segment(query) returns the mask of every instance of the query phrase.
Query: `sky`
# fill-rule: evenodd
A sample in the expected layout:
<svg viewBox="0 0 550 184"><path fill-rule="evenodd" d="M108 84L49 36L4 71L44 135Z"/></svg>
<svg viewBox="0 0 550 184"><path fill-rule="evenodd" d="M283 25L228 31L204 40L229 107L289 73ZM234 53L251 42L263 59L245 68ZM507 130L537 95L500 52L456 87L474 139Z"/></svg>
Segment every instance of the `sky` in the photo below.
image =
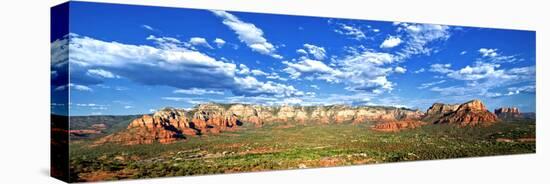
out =
<svg viewBox="0 0 550 184"><path fill-rule="evenodd" d="M500 107L519 107L522 112L535 112L535 31L528 31L454 26L427 24L266 14L193 9L70 2L69 34L52 34L52 113L61 113L69 107L71 115L117 115L150 113L164 107L191 108L198 104L210 102L273 105L320 105L345 104L354 106L365 105L383 105L425 110L435 102L448 103L462 103L474 99L481 99L490 110ZM57 97L70 93L70 103L65 99ZM62 73L69 70L69 79Z"/></svg>

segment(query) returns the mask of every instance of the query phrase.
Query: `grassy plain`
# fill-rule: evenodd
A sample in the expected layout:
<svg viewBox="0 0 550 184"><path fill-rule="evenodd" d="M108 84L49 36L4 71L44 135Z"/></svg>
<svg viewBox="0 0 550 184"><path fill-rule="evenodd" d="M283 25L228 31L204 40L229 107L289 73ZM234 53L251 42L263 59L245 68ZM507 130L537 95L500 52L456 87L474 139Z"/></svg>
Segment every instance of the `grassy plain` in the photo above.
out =
<svg viewBox="0 0 550 184"><path fill-rule="evenodd" d="M369 123L356 125L350 123L322 125L313 124L299 125L272 124L257 128L245 124L240 130L222 133L217 135L206 135L198 137L191 137L175 143L125 146L113 145L90 146L94 140L79 140L71 142L70 147L71 181L85 181L148 178L164 176L179 176L258 171L367 164L420 160L426 160L516 154L535 153L535 120L516 121L501 122L489 127L471 127L461 128L450 125L429 125L414 129L391 133L372 131Z"/></svg>

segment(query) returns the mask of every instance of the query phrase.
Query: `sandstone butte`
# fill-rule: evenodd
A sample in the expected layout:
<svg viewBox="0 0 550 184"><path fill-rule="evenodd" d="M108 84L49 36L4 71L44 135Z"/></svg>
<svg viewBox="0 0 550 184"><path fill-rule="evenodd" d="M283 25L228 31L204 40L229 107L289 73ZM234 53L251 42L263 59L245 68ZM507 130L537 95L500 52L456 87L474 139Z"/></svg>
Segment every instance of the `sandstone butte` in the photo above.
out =
<svg viewBox="0 0 550 184"><path fill-rule="evenodd" d="M495 115L500 118L517 118L521 117L521 114L518 108L514 107L502 107L494 110Z"/></svg>
<svg viewBox="0 0 550 184"><path fill-rule="evenodd" d="M486 109L484 105L478 99L459 105L449 105L437 103L433 104L426 113L420 111L403 108L375 106L363 106L355 107L343 105L319 106L268 106L241 104L221 104L213 103L201 104L190 110L167 108L158 111L151 115L145 115L132 121L125 130L107 136L98 140L95 144L114 143L127 145L142 144L150 144L155 142L164 143L170 143L180 139L184 139L189 136L198 136L208 134L215 134L225 131L235 131L244 123L249 123L259 127L265 124L275 123L290 124L294 123L303 124L314 124L347 123L358 124L368 122L375 122L371 129L379 131L393 132L405 129L415 128L427 124L450 123L457 124L461 126L493 123L497 121L497 117Z"/></svg>

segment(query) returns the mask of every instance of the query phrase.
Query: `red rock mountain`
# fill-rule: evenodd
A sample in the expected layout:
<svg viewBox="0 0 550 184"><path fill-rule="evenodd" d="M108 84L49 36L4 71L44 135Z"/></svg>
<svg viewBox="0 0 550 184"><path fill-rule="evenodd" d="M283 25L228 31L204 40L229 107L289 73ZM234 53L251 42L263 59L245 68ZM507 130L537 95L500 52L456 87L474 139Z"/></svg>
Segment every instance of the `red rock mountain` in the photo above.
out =
<svg viewBox="0 0 550 184"><path fill-rule="evenodd" d="M487 125L498 121L498 119L496 115L487 110L483 103L479 100L473 100L460 105L454 110L449 112L444 112L439 119L437 119L432 123L437 124L445 124L443 123L457 124L460 126L466 126ZM438 104L433 104L438 106Z"/></svg>
<svg viewBox="0 0 550 184"><path fill-rule="evenodd" d="M419 120L424 114L420 111L401 108L372 106L354 107L341 105L325 106L268 106L237 104L221 104L209 103L199 105L195 108L187 111L182 109L166 108L154 113L153 115L145 115L132 121L125 130L116 133L105 137L96 142L97 144L114 143L131 145L133 144L168 143L191 136L210 134L215 134L224 131L230 131L234 130L243 123L249 123L257 126L261 126L265 123L299 123L303 124L310 123L322 124L335 123L349 123L380 122L406 120Z"/></svg>
<svg viewBox="0 0 550 184"><path fill-rule="evenodd" d="M502 119L511 118L520 118L521 116L521 114L518 108L514 107L504 107L496 109L495 108L494 113L500 118L504 118Z"/></svg>
<svg viewBox="0 0 550 184"><path fill-rule="evenodd" d="M400 121L392 121L384 122L374 125L372 129L377 131L388 132L396 132L405 129L411 129L419 127L427 124L426 122L414 120L404 120Z"/></svg>
<svg viewBox="0 0 550 184"><path fill-rule="evenodd" d="M372 130L393 132L403 129L415 128L429 123L438 124L449 123L464 126L472 126L480 124L489 124L497 121L497 117L486 109L480 100L473 100L463 104L450 105L438 103L433 104L425 114L421 111L402 108L374 106L368 106L354 107L342 105L322 106L268 106L237 104L220 104L212 103L202 104L190 110L167 108L160 110L152 115L145 115L132 121L126 129L98 140L96 144L113 143L131 145L135 144L168 143L191 136L197 136L235 130L244 123L250 123L257 127L267 123L279 123L288 124L292 123L309 124L350 123L356 124L368 122L374 123Z"/></svg>

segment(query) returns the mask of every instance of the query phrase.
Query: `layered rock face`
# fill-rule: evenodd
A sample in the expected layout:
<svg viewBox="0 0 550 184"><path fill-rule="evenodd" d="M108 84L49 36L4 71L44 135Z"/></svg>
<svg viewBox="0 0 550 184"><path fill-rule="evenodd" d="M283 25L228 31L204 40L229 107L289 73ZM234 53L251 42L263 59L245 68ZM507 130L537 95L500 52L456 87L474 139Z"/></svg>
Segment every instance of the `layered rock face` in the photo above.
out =
<svg viewBox="0 0 550 184"><path fill-rule="evenodd" d="M233 129L241 123L233 113L227 113L221 108L205 105L200 105L194 112L186 111L182 109L166 108L155 113L151 116L145 115L132 121L125 130L105 137L96 142L97 144L110 143L116 143L129 145L140 144L150 144L155 142L164 143L170 143L188 136L192 136L210 133L219 133L220 131Z"/></svg>
<svg viewBox="0 0 550 184"><path fill-rule="evenodd" d="M448 104L438 103L434 103L427 111L424 118L423 117L423 121L433 123L441 118L446 115L456 111L459 108L460 104Z"/></svg>
<svg viewBox="0 0 550 184"><path fill-rule="evenodd" d="M522 116L518 108L514 107L504 107L496 109L495 108L494 112L498 117L503 119L514 118L521 118Z"/></svg>
<svg viewBox="0 0 550 184"><path fill-rule="evenodd" d="M188 111L181 109L167 108L160 110L152 115L145 115L132 121L125 130L105 137L96 142L97 144L110 143L115 143L131 145L136 144L148 144L156 142L163 143L168 143L191 136L216 133L232 130L244 123L250 123L256 126L261 126L266 123L299 123L303 124L310 123L324 124L333 123L350 123L379 122L407 120L419 120L424 114L420 111L401 108L387 107L355 107L339 105L329 106L266 106L239 104L221 104L210 103L199 105L193 109Z"/></svg>
<svg viewBox="0 0 550 184"><path fill-rule="evenodd" d="M380 123L373 126L372 129L377 131L390 132L396 132L405 129L411 129L419 127L428 124L425 122L413 120L404 120L402 121L392 121Z"/></svg>
<svg viewBox="0 0 550 184"><path fill-rule="evenodd" d="M437 119L432 123L437 124L442 124L444 123L457 124L460 126L475 126L480 124L485 125L493 123L497 121L498 119L496 115L487 110L483 103L479 100L473 100L460 105L453 111L449 112L441 111L445 114L441 114L441 118ZM433 105L440 106L439 104L435 104ZM433 109L437 109L437 107Z"/></svg>

